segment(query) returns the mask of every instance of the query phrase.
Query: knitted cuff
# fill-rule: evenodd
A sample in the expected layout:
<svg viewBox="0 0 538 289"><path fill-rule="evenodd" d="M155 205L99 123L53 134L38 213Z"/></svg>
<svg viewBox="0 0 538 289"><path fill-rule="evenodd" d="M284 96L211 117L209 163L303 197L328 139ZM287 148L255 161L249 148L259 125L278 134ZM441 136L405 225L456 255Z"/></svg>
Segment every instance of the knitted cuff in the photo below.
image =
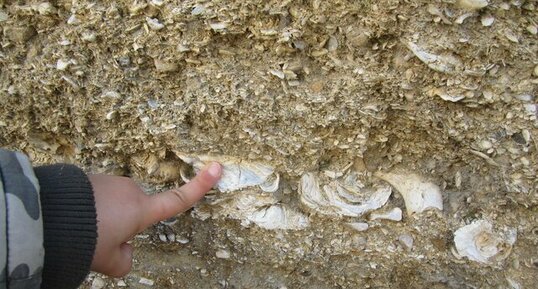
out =
<svg viewBox="0 0 538 289"><path fill-rule="evenodd" d="M45 253L42 288L67 289L77 288L83 281L89 272L97 240L96 210L92 186L84 172L74 165L62 164L34 167L35 174L39 182L44 232L44 243Z"/></svg>

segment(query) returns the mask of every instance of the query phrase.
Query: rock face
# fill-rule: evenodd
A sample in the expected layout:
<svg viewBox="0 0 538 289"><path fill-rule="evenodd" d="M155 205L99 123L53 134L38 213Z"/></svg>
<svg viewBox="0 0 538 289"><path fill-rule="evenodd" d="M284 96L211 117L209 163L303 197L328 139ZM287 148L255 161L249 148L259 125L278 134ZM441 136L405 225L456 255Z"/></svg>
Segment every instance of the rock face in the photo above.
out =
<svg viewBox="0 0 538 289"><path fill-rule="evenodd" d="M209 157L227 163L227 177L194 211L155 227L134 239L140 252L133 273L124 280L127 286L138 286L142 277L155 281L154 288L339 288L412 286L416 288L532 288L537 281L536 224L538 150L537 63L537 5L531 1L392 1L263 1L259 0L199 1L81 1L8 1L0 6L0 146L27 152L35 163L68 162L83 166L87 171L134 176L151 192L186 181ZM515 243L507 240L505 228L518 229ZM461 231L465 224L482 224L478 230ZM227 259L215 253L224 248L230 252Z"/></svg>

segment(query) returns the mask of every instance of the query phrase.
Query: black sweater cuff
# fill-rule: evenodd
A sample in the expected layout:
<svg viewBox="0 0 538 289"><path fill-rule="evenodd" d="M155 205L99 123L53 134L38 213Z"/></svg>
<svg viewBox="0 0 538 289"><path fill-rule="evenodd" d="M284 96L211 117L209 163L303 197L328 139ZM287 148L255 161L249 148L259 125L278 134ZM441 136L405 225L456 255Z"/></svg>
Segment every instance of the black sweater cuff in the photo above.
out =
<svg viewBox="0 0 538 289"><path fill-rule="evenodd" d="M92 186L84 172L75 165L61 164L33 168L38 179L40 187L40 196L43 216L45 256L43 272L43 280L41 288L68 289L77 288L83 281L89 272L97 240L96 210Z"/></svg>

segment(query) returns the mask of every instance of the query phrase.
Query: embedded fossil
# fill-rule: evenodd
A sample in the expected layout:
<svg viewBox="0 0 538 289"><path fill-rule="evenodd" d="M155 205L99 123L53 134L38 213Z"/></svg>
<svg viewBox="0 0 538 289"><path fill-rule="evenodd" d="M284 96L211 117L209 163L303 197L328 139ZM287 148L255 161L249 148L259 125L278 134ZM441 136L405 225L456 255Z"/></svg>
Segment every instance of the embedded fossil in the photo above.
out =
<svg viewBox="0 0 538 289"><path fill-rule="evenodd" d="M326 185L321 188L319 182L319 177L312 173L305 173L301 178L299 188L300 200L305 206L315 211L325 215L340 216L348 216L355 217L360 216L368 212L382 207L388 200L392 192L390 186L380 186L372 190L345 187L341 180L335 180Z"/></svg>
<svg viewBox="0 0 538 289"><path fill-rule="evenodd" d="M430 68L436 71L450 74L456 72L458 68L460 68L462 64L460 60L454 56L450 55L436 55L428 52L416 44L410 41L405 43L405 44L413 53L418 58Z"/></svg>
<svg viewBox="0 0 538 289"><path fill-rule="evenodd" d="M253 186L259 186L264 192L274 192L278 189L278 185L280 180L279 176L274 171L274 167L257 162L246 162L232 157L224 156L209 156L205 155L201 156L187 156L182 154L178 154L178 157L186 163L192 165L195 171L197 172L202 169L205 165L213 161L217 161L222 165L223 171L221 180L217 184L217 188L222 192L227 192L234 191Z"/></svg>
<svg viewBox="0 0 538 289"><path fill-rule="evenodd" d="M267 229L302 229L306 228L309 224L308 218L304 215L283 205L274 205L269 207L259 209L248 217L247 220L251 221L261 227Z"/></svg>
<svg viewBox="0 0 538 289"><path fill-rule="evenodd" d="M253 223L265 229L305 229L309 224L308 218L298 211L284 204L278 204L277 198L271 193L262 192L257 189L246 189L239 192L228 193L216 199L210 200L205 204L201 205L195 209L195 214L202 219L212 217L213 219L220 218L228 218L240 220L243 226L247 226Z"/></svg>
<svg viewBox="0 0 538 289"><path fill-rule="evenodd" d="M488 263L497 260L502 260L508 256L516 239L515 235L515 231L510 231L505 235L493 232L492 224L484 220L479 220L460 228L454 233L454 241L458 255L469 258L470 260L482 263Z"/></svg>
<svg viewBox="0 0 538 289"><path fill-rule="evenodd" d="M400 208L396 207L388 211L379 213L374 212L370 214L369 219L372 220L382 220L401 221L402 219L402 211Z"/></svg>
<svg viewBox="0 0 538 289"><path fill-rule="evenodd" d="M388 182L403 196L406 208L408 214L420 213L426 210L434 208L441 210L443 209L443 202L440 188L436 185L430 182L425 181L422 177L416 174L404 172L403 169L387 173L378 172L373 175Z"/></svg>

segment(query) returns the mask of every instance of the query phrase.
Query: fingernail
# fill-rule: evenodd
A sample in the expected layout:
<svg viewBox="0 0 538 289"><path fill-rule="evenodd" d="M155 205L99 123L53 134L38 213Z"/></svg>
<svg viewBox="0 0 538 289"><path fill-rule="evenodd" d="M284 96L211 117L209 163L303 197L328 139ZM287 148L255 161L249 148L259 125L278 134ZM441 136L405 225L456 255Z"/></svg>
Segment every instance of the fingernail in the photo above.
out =
<svg viewBox="0 0 538 289"><path fill-rule="evenodd" d="M220 177L221 173L221 166L220 164L216 162L212 162L209 167L208 170L208 172L211 176L216 178Z"/></svg>

